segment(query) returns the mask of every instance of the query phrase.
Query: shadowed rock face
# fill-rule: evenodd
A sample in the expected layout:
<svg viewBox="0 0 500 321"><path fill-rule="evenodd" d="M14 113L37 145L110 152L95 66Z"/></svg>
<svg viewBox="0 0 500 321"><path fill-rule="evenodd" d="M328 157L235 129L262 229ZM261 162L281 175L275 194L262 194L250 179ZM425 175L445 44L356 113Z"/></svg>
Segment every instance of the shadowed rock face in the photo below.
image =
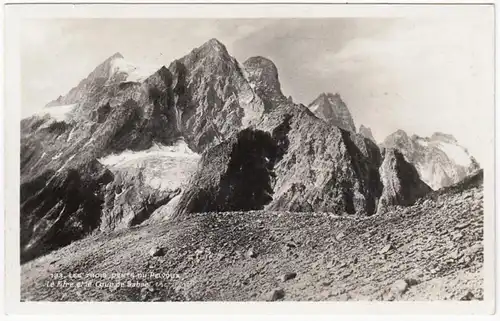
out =
<svg viewBox="0 0 500 321"><path fill-rule="evenodd" d="M329 211L353 214L375 214L378 199L382 191L378 170L381 160L380 153L376 145L360 136L329 125L318 120L302 105L283 105L266 114L257 126L256 139L248 140L243 139L248 133L235 140L218 145L205 154L189 189L184 193L181 201L175 212L177 216L187 213L202 211L219 211L259 209L266 204L266 209L275 210L306 211ZM253 150L258 159L250 160L254 167L238 165L240 156L251 155L247 151ZM253 205L234 201L226 201L238 199L240 183L245 195L244 199L253 199ZM257 198L252 198L253 192L245 189L247 184L262 192ZM254 144L261 145L260 149L255 150Z"/></svg>
<svg viewBox="0 0 500 321"><path fill-rule="evenodd" d="M383 211L385 206L396 205L412 205L416 200L432 191L432 189L420 179L417 171L413 165L407 162L402 154L398 150L392 149L386 149L384 152L384 160L380 168L380 174L383 186L384 186L383 191L379 205L379 211Z"/></svg>
<svg viewBox="0 0 500 321"><path fill-rule="evenodd" d="M104 197L102 191L103 186L112 180L112 174L95 161L79 168L61 172L57 175L53 172L47 172L33 180L21 185L21 208L20 215L21 237L21 263L59 247L64 246L88 234L93 230L98 227L100 219L100 210Z"/></svg>
<svg viewBox="0 0 500 321"><path fill-rule="evenodd" d="M205 212L220 212L237 210L251 210L262 209L272 198L271 181L274 177L273 168L278 152L278 146L269 134L264 132L250 129L244 129L233 138L216 146L205 153L202 158L197 172L192 178L190 186L183 194L174 213L175 217L186 213Z"/></svg>

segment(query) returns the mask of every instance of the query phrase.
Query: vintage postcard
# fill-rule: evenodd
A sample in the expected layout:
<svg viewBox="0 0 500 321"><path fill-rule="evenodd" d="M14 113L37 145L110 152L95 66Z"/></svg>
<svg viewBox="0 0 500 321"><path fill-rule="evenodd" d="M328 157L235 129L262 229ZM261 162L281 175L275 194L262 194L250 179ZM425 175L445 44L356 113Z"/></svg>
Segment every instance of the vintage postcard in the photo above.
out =
<svg viewBox="0 0 500 321"><path fill-rule="evenodd" d="M51 312L51 303L65 301L65 310L82 313L91 311L200 313L229 302L239 312L318 311L322 313L357 312L362 308L370 313L398 311L410 312L491 313L494 305L494 9L492 5L466 5L216 4L82 5L49 4L6 6L5 125L6 133L6 280L9 291L7 308L16 313ZM95 305L101 302L129 302L123 305Z"/></svg>

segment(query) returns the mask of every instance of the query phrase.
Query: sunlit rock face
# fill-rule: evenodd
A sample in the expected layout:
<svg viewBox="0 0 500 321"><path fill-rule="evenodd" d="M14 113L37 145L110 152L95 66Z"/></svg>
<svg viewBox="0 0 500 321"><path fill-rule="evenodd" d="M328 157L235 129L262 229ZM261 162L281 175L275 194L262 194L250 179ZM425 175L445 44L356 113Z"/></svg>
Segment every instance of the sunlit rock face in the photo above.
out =
<svg viewBox="0 0 500 321"><path fill-rule="evenodd" d="M475 173L479 168L478 162L470 155L466 149L459 144L455 138L451 135L440 133L435 133L430 137L420 137L416 135L410 136L403 130L398 130L387 137L381 145L383 148L395 148L401 151L407 161L413 164L416 168L422 180L435 190L444 187L458 183L466 177Z"/></svg>

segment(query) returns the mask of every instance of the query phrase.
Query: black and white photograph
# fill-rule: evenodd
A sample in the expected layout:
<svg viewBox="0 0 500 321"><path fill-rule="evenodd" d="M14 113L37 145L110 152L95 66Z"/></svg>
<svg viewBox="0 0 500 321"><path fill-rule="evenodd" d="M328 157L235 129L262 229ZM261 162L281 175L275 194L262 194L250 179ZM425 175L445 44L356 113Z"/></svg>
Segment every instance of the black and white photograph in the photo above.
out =
<svg viewBox="0 0 500 321"><path fill-rule="evenodd" d="M18 130L16 156L16 167L8 175L18 175L19 185L4 183L18 195L9 219L15 221L15 254L12 264L18 266L20 302L245 302L318 301L343 302L489 301L493 258L486 262L485 247L493 247L494 65L494 6L440 6L402 10L400 14L348 14L349 4L340 11L329 5L325 15L230 16L104 17L26 17L17 25L19 106L5 105L4 109L17 109L19 119L4 119Z"/></svg>

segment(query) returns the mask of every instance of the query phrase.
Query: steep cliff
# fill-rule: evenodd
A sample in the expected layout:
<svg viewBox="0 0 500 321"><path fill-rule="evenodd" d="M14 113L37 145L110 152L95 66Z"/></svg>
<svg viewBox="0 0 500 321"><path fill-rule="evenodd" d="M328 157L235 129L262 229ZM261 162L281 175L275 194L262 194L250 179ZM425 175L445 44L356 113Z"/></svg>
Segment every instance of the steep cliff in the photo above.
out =
<svg viewBox="0 0 500 321"><path fill-rule="evenodd" d="M383 186L383 192L379 203L378 210L385 211L387 206L396 205L412 205L418 199L424 196L433 190L421 180L417 171L413 165L407 162L399 151L394 149L386 149L383 153L384 159L380 168L380 175Z"/></svg>

